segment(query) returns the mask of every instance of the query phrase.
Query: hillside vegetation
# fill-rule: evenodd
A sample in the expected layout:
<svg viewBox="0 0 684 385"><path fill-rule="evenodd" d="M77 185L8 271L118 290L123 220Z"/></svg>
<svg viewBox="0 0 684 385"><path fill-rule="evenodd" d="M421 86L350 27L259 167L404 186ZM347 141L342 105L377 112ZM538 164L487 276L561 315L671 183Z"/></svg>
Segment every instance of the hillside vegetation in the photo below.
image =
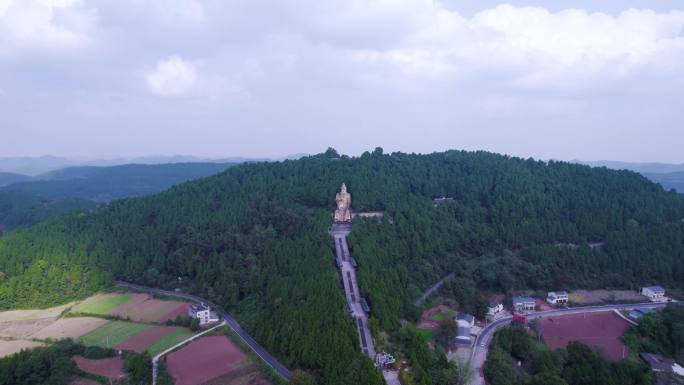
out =
<svg viewBox="0 0 684 385"><path fill-rule="evenodd" d="M231 163L178 163L174 164L148 165L135 164L106 167L71 167L50 172L33 177L4 173L0 173L0 187L5 180L7 186L0 189L0 232L29 226L59 214L77 210L89 210L95 208L97 203L103 203L116 199L148 195L160 192L176 184L218 173L231 166Z"/></svg>
<svg viewBox="0 0 684 385"><path fill-rule="evenodd" d="M478 152L453 151L424 155L395 153L389 156L378 149L356 158L329 159L332 153L291 161L238 165L219 175L180 185L155 196L115 201L96 212L59 218L0 237L0 308L45 306L83 296L109 284L113 278L172 288L178 286L213 299L235 313L245 328L289 366L313 369L322 384L380 384L382 380L359 351L357 334L346 312L327 232L334 196L342 181L347 182L356 210L385 210L390 221L358 223L351 235L350 246L359 263L360 286L371 303L374 325L393 334L398 331L400 317L416 317L412 303L423 289L449 271L475 288L507 291L520 288L629 287L655 282L672 287L684 285L684 269L680 263L684 254L684 197L664 190L638 174L556 162L547 163ZM454 202L434 208L432 197L453 196ZM603 249L590 249L586 241L605 241ZM557 243L585 245L576 248L558 247Z"/></svg>

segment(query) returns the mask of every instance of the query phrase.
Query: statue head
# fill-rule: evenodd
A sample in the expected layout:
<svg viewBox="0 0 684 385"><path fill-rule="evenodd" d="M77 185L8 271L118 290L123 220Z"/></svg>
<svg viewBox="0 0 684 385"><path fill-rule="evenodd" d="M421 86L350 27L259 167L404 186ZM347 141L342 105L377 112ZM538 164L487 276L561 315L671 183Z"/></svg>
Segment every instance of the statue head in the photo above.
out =
<svg viewBox="0 0 684 385"><path fill-rule="evenodd" d="M346 193L347 192L347 188L344 182L343 182L341 186L341 191L342 193Z"/></svg>

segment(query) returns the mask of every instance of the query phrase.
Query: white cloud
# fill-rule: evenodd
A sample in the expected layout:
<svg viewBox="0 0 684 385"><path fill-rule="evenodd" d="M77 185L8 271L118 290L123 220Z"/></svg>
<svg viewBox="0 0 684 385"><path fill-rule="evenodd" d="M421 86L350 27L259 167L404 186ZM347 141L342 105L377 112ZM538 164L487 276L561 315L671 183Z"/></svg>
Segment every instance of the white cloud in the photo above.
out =
<svg viewBox="0 0 684 385"><path fill-rule="evenodd" d="M51 51L78 47L88 42L90 34L97 19L97 10L85 7L79 0L0 0L0 53L6 53L18 51L47 50Z"/></svg>
<svg viewBox="0 0 684 385"><path fill-rule="evenodd" d="M373 48L345 41L342 48L353 51L351 57L355 62L377 65L380 61L401 68L402 72L420 76L448 75L465 71L493 71L500 70L519 73L518 85L553 84L568 75L581 78L588 75L624 76L644 68L651 69L658 68L672 70L684 59L684 11L659 13L646 9L629 9L615 16L578 9L569 9L554 13L543 8L503 5L482 11L468 19L432 0L391 2L355 2L344 10L330 13L325 25L316 24L323 36L328 35L333 44L339 41L337 26L356 19L355 30L371 31L375 28L381 31L389 24L394 25L393 40L385 40ZM340 14L340 22L333 22L336 13Z"/></svg>
<svg viewBox="0 0 684 385"><path fill-rule="evenodd" d="M178 96L183 95L192 90L195 85L197 80L197 76L194 64L174 55L158 63L155 70L147 74L146 81L148 88L154 93L163 96Z"/></svg>

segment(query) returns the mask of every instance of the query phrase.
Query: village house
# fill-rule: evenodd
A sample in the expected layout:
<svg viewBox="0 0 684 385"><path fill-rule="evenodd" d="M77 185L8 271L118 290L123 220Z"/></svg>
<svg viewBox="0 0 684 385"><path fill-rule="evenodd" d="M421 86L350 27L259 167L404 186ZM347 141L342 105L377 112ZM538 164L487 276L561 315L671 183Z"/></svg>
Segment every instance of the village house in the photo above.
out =
<svg viewBox="0 0 684 385"><path fill-rule="evenodd" d="M494 300L489 301L488 314L490 316L494 316L504 310L503 304L498 301Z"/></svg>
<svg viewBox="0 0 684 385"><path fill-rule="evenodd" d="M557 292L548 292L547 298L546 300L549 304L556 305L564 305L568 303L568 293L565 291L561 291Z"/></svg>
<svg viewBox="0 0 684 385"><path fill-rule="evenodd" d="M517 296L512 298L512 302L514 311L518 312L531 311L535 310L535 302L533 298L529 297L523 297Z"/></svg>
<svg viewBox="0 0 684 385"><path fill-rule="evenodd" d="M457 335L455 339L456 344L465 345L472 345L471 329L474 325L475 319L473 315L467 314L461 314L456 318L457 328Z"/></svg>
<svg viewBox="0 0 684 385"><path fill-rule="evenodd" d="M641 290L641 294L647 297L652 301L658 301L663 300L663 299L665 295L665 290L663 287L659 286L649 286L647 287L643 287Z"/></svg>
<svg viewBox="0 0 684 385"><path fill-rule="evenodd" d="M629 317L633 319L634 320L638 320L645 315L648 314L655 312L655 310L650 308L635 308L629 312Z"/></svg>
<svg viewBox="0 0 684 385"><path fill-rule="evenodd" d="M199 320L199 325L206 325L206 324L219 321L219 319L215 312L212 312L209 306L208 306L203 303L195 304L189 306L188 310L188 314L191 318L195 318Z"/></svg>

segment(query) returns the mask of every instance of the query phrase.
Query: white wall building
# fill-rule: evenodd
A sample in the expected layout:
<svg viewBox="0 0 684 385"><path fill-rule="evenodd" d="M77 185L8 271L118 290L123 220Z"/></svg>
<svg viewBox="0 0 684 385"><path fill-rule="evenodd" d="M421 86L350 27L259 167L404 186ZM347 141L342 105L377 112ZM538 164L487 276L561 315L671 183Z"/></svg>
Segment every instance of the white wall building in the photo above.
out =
<svg viewBox="0 0 684 385"><path fill-rule="evenodd" d="M564 291L561 291L557 292L548 292L547 298L546 300L549 304L556 305L563 305L568 303L568 293Z"/></svg>
<svg viewBox="0 0 684 385"><path fill-rule="evenodd" d="M208 306L203 303L191 305L188 309L188 315L192 318L197 318L200 325L206 325L206 324L219 321L219 319L215 312L212 312L209 306Z"/></svg>
<svg viewBox="0 0 684 385"><path fill-rule="evenodd" d="M535 310L536 305L534 299L530 297L513 297L512 302L514 311L518 312L531 311Z"/></svg>
<svg viewBox="0 0 684 385"><path fill-rule="evenodd" d="M641 290L641 294L647 297L651 300L654 301L658 301L663 299L665 295L665 289L660 286L651 286L647 287L643 287Z"/></svg>

